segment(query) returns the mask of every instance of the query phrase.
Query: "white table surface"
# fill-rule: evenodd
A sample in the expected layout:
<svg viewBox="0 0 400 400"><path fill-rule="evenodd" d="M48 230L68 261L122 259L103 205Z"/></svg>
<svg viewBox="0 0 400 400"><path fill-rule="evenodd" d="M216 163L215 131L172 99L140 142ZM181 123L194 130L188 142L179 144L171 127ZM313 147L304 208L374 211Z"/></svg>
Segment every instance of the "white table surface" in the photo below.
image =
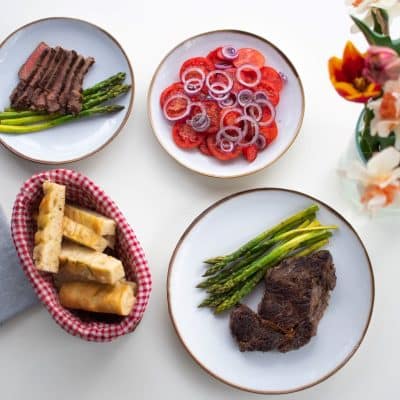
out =
<svg viewBox="0 0 400 400"><path fill-rule="evenodd" d="M346 102L336 94L330 84L327 71L327 60L332 54L340 55L346 40L350 38L350 23L343 1L242 1L236 0L170 1L110 1L42 0L38 2L15 0L1 4L0 40L20 26L32 20L50 16L71 16L89 20L109 31L119 40L131 59L137 82L133 114L119 136L103 150L90 158L67 166L83 172L94 180L113 197L135 230L147 254L153 277L153 292L143 320L135 332L109 344L92 344L68 335L56 325L45 310L39 307L24 313L0 327L0 398L5 400L24 399L80 399L113 400L134 398L151 399L250 399L258 396L234 389L219 382L200 369L184 350L174 332L168 316L166 297L166 276L169 259L179 237L194 217L213 202L231 193L249 188L271 186L291 188L306 192L332 205L352 223L364 240L375 268L376 294L374 315L367 335L360 349L347 365L327 381L300 393L285 395L279 398L299 400L395 399L398 388L400 348L398 342L400 315L398 308L398 286L400 270L395 254L399 241L398 219L371 220L356 213L341 195L339 182L335 171L339 157L351 139L360 106ZM234 28L254 32L277 44L291 59L302 77L306 96L306 113L300 135L286 155L269 168L251 176L229 180L212 179L193 173L180 166L162 150L151 131L146 112L146 95L151 76L164 54L181 40L198 33L219 28ZM49 168L24 161L0 147L0 202L10 216L14 198L22 182L34 173ZM366 46L361 36L351 37L364 50Z"/></svg>

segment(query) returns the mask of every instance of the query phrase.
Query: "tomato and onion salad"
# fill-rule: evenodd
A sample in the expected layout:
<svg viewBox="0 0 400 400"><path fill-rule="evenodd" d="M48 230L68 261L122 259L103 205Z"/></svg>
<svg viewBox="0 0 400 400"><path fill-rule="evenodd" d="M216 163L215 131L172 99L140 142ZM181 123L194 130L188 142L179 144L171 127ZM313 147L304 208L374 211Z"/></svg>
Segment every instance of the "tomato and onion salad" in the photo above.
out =
<svg viewBox="0 0 400 400"><path fill-rule="evenodd" d="M259 152L267 148L278 135L278 129L275 121L276 109L280 99L280 93L287 79L284 75L265 63L265 57L258 50L251 48L243 48L237 49L232 46L221 46L211 51L206 57L193 57L183 63L179 71L179 81L171 84L160 95L160 104L165 118L172 123L172 136L176 145L184 149L198 149L202 154L214 157L222 161L232 160L242 155L250 163L255 160Z"/></svg>

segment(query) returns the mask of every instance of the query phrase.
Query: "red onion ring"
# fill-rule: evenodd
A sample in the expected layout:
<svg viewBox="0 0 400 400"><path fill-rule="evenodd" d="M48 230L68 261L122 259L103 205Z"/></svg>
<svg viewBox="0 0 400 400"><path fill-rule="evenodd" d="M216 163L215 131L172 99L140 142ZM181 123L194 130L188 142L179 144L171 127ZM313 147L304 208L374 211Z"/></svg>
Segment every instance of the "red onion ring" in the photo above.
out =
<svg viewBox="0 0 400 400"><path fill-rule="evenodd" d="M206 114L206 109L203 103L199 102L194 102L190 104L190 109L197 106L198 107L200 108L202 114Z"/></svg>
<svg viewBox="0 0 400 400"><path fill-rule="evenodd" d="M214 100L218 101L218 102L226 100L229 97L230 93L228 92L224 94L216 94L210 91L209 92L209 96Z"/></svg>
<svg viewBox="0 0 400 400"><path fill-rule="evenodd" d="M201 68L195 67L189 67L191 68L187 68L183 73L181 79L184 84L187 80L186 79L187 74L188 74L191 72L195 72L199 74L200 76L200 80L204 82L205 78L205 73Z"/></svg>
<svg viewBox="0 0 400 400"><path fill-rule="evenodd" d="M271 116L270 117L267 121L265 121L259 122L259 125L262 126L268 126L275 120L276 114L276 110L273 104L268 100L264 100L258 102L259 105L263 105L269 108Z"/></svg>
<svg viewBox="0 0 400 400"><path fill-rule="evenodd" d="M219 130L216 137L217 141L223 138L224 138L233 142L238 142L242 140L243 138L244 131L240 128L236 126L231 125L223 127ZM236 132L238 136L233 136L228 133L228 131Z"/></svg>
<svg viewBox="0 0 400 400"><path fill-rule="evenodd" d="M222 62L222 61L214 64L216 69L223 70L228 69L232 67L232 64L226 62Z"/></svg>
<svg viewBox="0 0 400 400"><path fill-rule="evenodd" d="M243 107L247 104L253 101L253 92L249 89L244 89L240 91L239 92L237 96L239 105L240 105Z"/></svg>
<svg viewBox="0 0 400 400"><path fill-rule="evenodd" d="M220 120L220 128L224 127L224 119L227 114L231 112L235 112L236 113L240 115L238 116L242 116L243 115L243 111L239 108L227 108L222 112Z"/></svg>
<svg viewBox="0 0 400 400"><path fill-rule="evenodd" d="M231 46L223 46L221 50L222 56L227 60L233 60L237 58L238 57L238 53L237 49Z"/></svg>
<svg viewBox="0 0 400 400"><path fill-rule="evenodd" d="M249 116L253 118L254 120L259 121L261 120L263 114L262 109L260 105L254 102L253 102L246 104L244 107L244 114ZM258 114L257 115L256 117L254 114L254 110L256 110Z"/></svg>
<svg viewBox="0 0 400 400"><path fill-rule="evenodd" d="M171 121L176 121L186 117L190 113L191 105L191 101L189 97L185 95L181 94L177 94L168 98L165 103L163 109L163 111L165 118ZM174 117L170 117L167 113L167 108L171 101L178 99L178 98L182 98L182 99L186 100L187 104L186 108L182 114Z"/></svg>
<svg viewBox="0 0 400 400"><path fill-rule="evenodd" d="M245 115L243 115L235 120L235 124L238 123L243 122L248 122L252 125L254 132L252 139L245 143L241 142L238 143L239 146L248 146L254 144L259 136L259 126L257 122L252 117ZM245 137L247 132L247 125L243 130L243 137Z"/></svg>
<svg viewBox="0 0 400 400"><path fill-rule="evenodd" d="M260 91L256 91L254 94L254 101L257 103L261 101L268 100L268 96L266 92L261 90Z"/></svg>
<svg viewBox="0 0 400 400"><path fill-rule="evenodd" d="M222 151L227 153L231 152L234 148L234 144L233 142L228 140L228 139L223 138L218 142L217 143L218 145L221 150Z"/></svg>
<svg viewBox="0 0 400 400"><path fill-rule="evenodd" d="M223 100L220 100L218 103L221 108L232 107L236 106L237 102L237 97L235 93L231 92L229 92L227 97Z"/></svg>
<svg viewBox="0 0 400 400"><path fill-rule="evenodd" d="M236 72L236 77L239 82L240 83L245 86L250 87L254 87L258 85L260 83L261 79L261 72L259 68L253 65L249 64L246 64L239 66ZM241 74L243 70L250 70L256 73L256 79L252 82L248 82L244 81L241 77Z"/></svg>
<svg viewBox="0 0 400 400"><path fill-rule="evenodd" d="M207 114L202 113L198 113L190 120L187 121L187 124L191 126L195 131L199 132L203 132L205 131L209 128L211 123L210 119Z"/></svg>
<svg viewBox="0 0 400 400"><path fill-rule="evenodd" d="M184 88L185 92L189 95L197 94L198 93L202 90L204 80L203 82L202 80L195 78L191 78L184 82Z"/></svg>
<svg viewBox="0 0 400 400"><path fill-rule="evenodd" d="M224 71L220 70L214 70L209 72L206 78L205 82L207 87L208 87L209 91L217 95L220 95L225 94L231 90L233 86L233 81L229 74ZM216 75L220 75L224 77L227 81L227 83L226 84L218 82L210 83L210 79ZM222 87L222 89L218 89L218 87Z"/></svg>
<svg viewBox="0 0 400 400"><path fill-rule="evenodd" d="M288 79L287 75L282 72L279 72L280 77L281 77L283 82L286 83L288 82Z"/></svg>
<svg viewBox="0 0 400 400"><path fill-rule="evenodd" d="M265 137L261 134L262 135L259 135L256 141L256 146L261 150L265 149L267 146L267 142Z"/></svg>

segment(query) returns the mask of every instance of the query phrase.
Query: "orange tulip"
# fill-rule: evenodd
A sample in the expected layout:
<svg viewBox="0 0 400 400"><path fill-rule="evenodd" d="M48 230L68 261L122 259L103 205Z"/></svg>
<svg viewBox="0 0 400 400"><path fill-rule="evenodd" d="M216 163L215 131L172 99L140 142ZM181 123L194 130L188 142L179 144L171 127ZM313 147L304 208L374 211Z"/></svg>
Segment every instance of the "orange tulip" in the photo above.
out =
<svg viewBox="0 0 400 400"><path fill-rule="evenodd" d="M350 101L365 103L371 98L379 96L381 92L381 86L373 82L363 75L363 71L365 66L365 58L349 40L344 48L342 59L335 57L330 58L328 63L330 79L335 89L341 96Z"/></svg>

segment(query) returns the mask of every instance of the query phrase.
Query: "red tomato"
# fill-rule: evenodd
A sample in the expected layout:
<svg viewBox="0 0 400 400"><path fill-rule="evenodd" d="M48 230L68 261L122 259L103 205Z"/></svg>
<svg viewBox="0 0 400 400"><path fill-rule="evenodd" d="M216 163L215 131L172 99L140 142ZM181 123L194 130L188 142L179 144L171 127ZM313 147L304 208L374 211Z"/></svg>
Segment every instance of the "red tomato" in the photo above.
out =
<svg viewBox="0 0 400 400"><path fill-rule="evenodd" d="M187 60L181 66L179 75L181 80L182 80L182 76L184 71L189 68L193 67L202 69L206 74L212 70L214 70L214 66L212 62L208 59L204 57L195 57ZM196 78L199 77L199 74L195 72L191 73L193 74L190 73L186 75L186 79L188 79L192 77Z"/></svg>
<svg viewBox="0 0 400 400"><path fill-rule="evenodd" d="M225 109L226 110L225 113L222 123L224 126L233 125L235 126L236 119L242 115L235 109L237 108L232 108L231 110Z"/></svg>
<svg viewBox="0 0 400 400"><path fill-rule="evenodd" d="M207 59L213 63L214 64L218 63L219 62L223 61L223 58L219 57L220 51L222 48L223 47L219 47L213 50L207 55Z"/></svg>
<svg viewBox="0 0 400 400"><path fill-rule="evenodd" d="M255 160L258 154L258 149L257 145L253 145L255 144L248 146L243 148L242 152L247 161L251 162Z"/></svg>
<svg viewBox="0 0 400 400"><path fill-rule="evenodd" d="M224 152L220 149L216 143L216 135L209 135L207 139L207 146L210 152L213 156L219 160L224 161L228 161L238 157L241 153L242 152L241 148L237 146L238 147L234 148L231 152Z"/></svg>
<svg viewBox="0 0 400 400"><path fill-rule="evenodd" d="M168 101L166 108L165 109L166 115L170 116L168 117L176 118L183 114L184 118L188 115L184 115L186 110L186 114L187 112L187 108L189 107L190 101L188 98L175 98ZM178 118L181 119L183 118Z"/></svg>
<svg viewBox="0 0 400 400"><path fill-rule="evenodd" d="M220 125L220 108L218 104L214 101L204 101L203 103L206 108L206 112L208 116L210 119L210 126L206 132L204 133L209 134L213 134L218 132Z"/></svg>
<svg viewBox="0 0 400 400"><path fill-rule="evenodd" d="M203 142L199 145L199 149L201 153L203 153L205 155L210 156L212 155L208 147L207 142L207 136L204 136L204 138Z"/></svg>
<svg viewBox="0 0 400 400"><path fill-rule="evenodd" d="M267 96L271 103L275 106L277 106L280 100L279 91L273 86L262 81L258 86L257 84L256 90L260 90L266 92Z"/></svg>
<svg viewBox="0 0 400 400"><path fill-rule="evenodd" d="M242 48L238 50L238 56L234 61L233 59L233 64L237 67L238 67L245 64L250 64L256 66L260 68L265 65L265 57L258 51L254 49L250 48Z"/></svg>
<svg viewBox="0 0 400 400"><path fill-rule="evenodd" d="M184 122L177 121L173 126L172 133L174 142L176 143L178 147L186 149L197 148L203 140L204 134L194 131L189 125Z"/></svg>
<svg viewBox="0 0 400 400"><path fill-rule="evenodd" d="M278 72L273 68L271 67L265 66L261 68L261 81L270 85L276 88L278 92L282 90L283 86L283 82L282 78Z"/></svg>
<svg viewBox="0 0 400 400"><path fill-rule="evenodd" d="M160 104L163 109L166 100L171 96L177 94L183 94L185 93L183 85L181 82L175 82L169 86L161 93L160 100Z"/></svg>
<svg viewBox="0 0 400 400"><path fill-rule="evenodd" d="M268 126L260 126L260 129L259 131L265 138L268 146L277 136L278 134L278 129L275 121L274 121Z"/></svg>

